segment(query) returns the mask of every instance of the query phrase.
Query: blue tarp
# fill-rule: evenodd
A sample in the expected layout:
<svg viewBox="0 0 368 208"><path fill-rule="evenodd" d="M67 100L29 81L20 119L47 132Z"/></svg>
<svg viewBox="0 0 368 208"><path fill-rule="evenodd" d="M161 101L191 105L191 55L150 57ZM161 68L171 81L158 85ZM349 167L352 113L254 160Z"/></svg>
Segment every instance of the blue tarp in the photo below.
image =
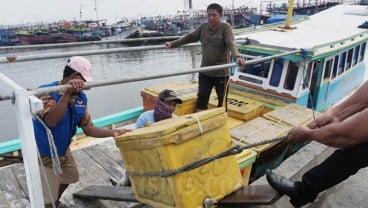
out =
<svg viewBox="0 0 368 208"><path fill-rule="evenodd" d="M277 15L272 15L271 17L266 20L267 25L268 24L284 21L286 20L286 15L282 14L275 14ZM296 19L297 19L307 16L305 15L295 15L291 18L295 20Z"/></svg>

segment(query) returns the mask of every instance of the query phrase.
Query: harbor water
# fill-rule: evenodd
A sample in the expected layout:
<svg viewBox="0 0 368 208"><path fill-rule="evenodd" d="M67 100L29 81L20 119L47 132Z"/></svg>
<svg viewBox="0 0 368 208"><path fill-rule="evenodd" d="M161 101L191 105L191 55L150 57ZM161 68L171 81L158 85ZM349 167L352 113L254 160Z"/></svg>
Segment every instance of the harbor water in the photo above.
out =
<svg viewBox="0 0 368 208"><path fill-rule="evenodd" d="M189 70L200 65L201 55L199 47L186 48L164 49L128 52L88 56L85 57L91 61L93 76L95 81L116 79L121 78L133 78L151 75L158 75L173 72ZM180 76L123 84L95 88L85 91L89 100L89 110L93 119L130 109L135 107L142 106L142 99L139 92L144 88L158 83L171 81L175 80L180 81L190 81L197 78L194 74ZM4 74L21 86L25 88L35 88L42 84L61 79L63 70L67 62L68 58L58 58L58 59L18 62L7 64L0 64L0 73ZM17 125L15 115L15 106L9 101L0 101L0 142L18 138ZM128 46L117 44L108 44L106 45L75 47L41 50L12 51L8 52L0 51L0 56L6 56L14 54L33 54L88 50L119 47L126 47ZM11 89L2 82L0 82L0 95L11 93Z"/></svg>

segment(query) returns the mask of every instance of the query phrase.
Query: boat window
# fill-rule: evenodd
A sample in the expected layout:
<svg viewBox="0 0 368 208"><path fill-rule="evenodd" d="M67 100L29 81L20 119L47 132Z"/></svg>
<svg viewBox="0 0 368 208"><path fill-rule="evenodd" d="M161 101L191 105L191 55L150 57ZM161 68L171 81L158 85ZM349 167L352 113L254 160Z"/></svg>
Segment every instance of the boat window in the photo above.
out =
<svg viewBox="0 0 368 208"><path fill-rule="evenodd" d="M325 64L325 69L324 74L323 81L329 81L330 75L331 75L332 63L333 59L330 59L326 61Z"/></svg>
<svg viewBox="0 0 368 208"><path fill-rule="evenodd" d="M281 79L282 71L282 70L284 66L284 59L280 58L276 58L274 61L274 63L270 80L270 83L269 83L271 86L278 87Z"/></svg>
<svg viewBox="0 0 368 208"><path fill-rule="evenodd" d="M344 52L340 54L339 64L338 71L338 75L339 75L344 72L345 65L346 53L347 52Z"/></svg>
<svg viewBox="0 0 368 208"><path fill-rule="evenodd" d="M366 47L366 43L365 41L362 45L360 52L360 55L359 62L363 60L364 58Z"/></svg>
<svg viewBox="0 0 368 208"><path fill-rule="evenodd" d="M258 63L253 64L249 64L241 68L240 67L240 72L249 74L264 78L268 78L269 71L271 63L271 60L267 61L266 61Z"/></svg>
<svg viewBox="0 0 368 208"><path fill-rule="evenodd" d="M334 58L334 62L333 67L332 75L331 79L334 79L336 77L338 68L338 64L339 62L338 63L339 57L337 54Z"/></svg>
<svg viewBox="0 0 368 208"><path fill-rule="evenodd" d="M303 84L302 82L303 89L306 89L308 86L311 75L312 68L313 66L313 62L309 62L308 65L306 73L304 69L303 72L304 75L303 78Z"/></svg>
<svg viewBox="0 0 368 208"><path fill-rule="evenodd" d="M286 77L284 85L284 89L291 90L293 90L295 85L296 79L298 72L298 65L297 67L296 63L289 61Z"/></svg>
<svg viewBox="0 0 368 208"><path fill-rule="evenodd" d="M346 63L346 70L349 70L350 69L352 65L352 61L354 49L352 48L353 49L349 49Z"/></svg>
<svg viewBox="0 0 368 208"><path fill-rule="evenodd" d="M356 63L357 65L358 59L358 58L360 51L360 45L357 45L355 48L354 56L353 57L353 67Z"/></svg>

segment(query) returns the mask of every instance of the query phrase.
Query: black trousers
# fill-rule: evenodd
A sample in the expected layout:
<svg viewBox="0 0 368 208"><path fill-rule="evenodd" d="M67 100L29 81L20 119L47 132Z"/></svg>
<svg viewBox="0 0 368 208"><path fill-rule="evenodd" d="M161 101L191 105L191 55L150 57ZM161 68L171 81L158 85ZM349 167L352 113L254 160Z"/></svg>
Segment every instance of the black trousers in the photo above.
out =
<svg viewBox="0 0 368 208"><path fill-rule="evenodd" d="M337 150L323 162L319 165L313 168L304 174L301 182L295 182L296 187L300 200L305 200L305 202L310 202L314 201L318 194L323 191L345 180L352 175L356 174L359 170L368 166L368 159L367 155L368 151L368 142L367 142L349 148Z"/></svg>
<svg viewBox="0 0 368 208"><path fill-rule="evenodd" d="M208 109L208 104L211 92L213 87L215 87L216 92L218 99L218 107L221 107L226 93L226 88L229 78L228 76L222 77L213 77L205 75L206 74L199 73L198 79L199 83L197 98L196 108L202 110Z"/></svg>

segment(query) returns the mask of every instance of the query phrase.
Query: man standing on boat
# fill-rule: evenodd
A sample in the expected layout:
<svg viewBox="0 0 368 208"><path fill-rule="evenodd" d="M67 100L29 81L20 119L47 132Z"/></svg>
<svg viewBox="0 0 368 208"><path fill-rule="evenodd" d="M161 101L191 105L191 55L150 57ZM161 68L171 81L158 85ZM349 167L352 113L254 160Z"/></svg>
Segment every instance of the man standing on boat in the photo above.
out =
<svg viewBox="0 0 368 208"><path fill-rule="evenodd" d="M356 174L359 170L368 166L367 152L368 150L368 130L366 126L368 119L368 82L365 82L354 94L342 103L320 116L307 127L300 126L293 129L288 135L288 140L292 142L300 142L308 140L314 140L323 144L341 149L337 150L324 161L304 174L301 181L293 182L268 170L267 175L267 179L270 185L277 191L290 197L290 203L297 208L315 200L319 193L329 188L342 182L352 175Z"/></svg>
<svg viewBox="0 0 368 208"><path fill-rule="evenodd" d="M43 194L45 202L45 207L53 207L53 203L58 203L59 198L68 186L70 184L78 181L79 175L76 164L69 148L72 141L72 137L76 134L77 126L81 127L85 135L95 137L105 137L121 135L130 130L122 129L106 129L93 126L92 120L87 107L87 96L83 91L86 81L93 81L91 73L91 64L86 58L75 56L70 58L63 72L63 80L57 81L39 87L48 87L60 85L71 85L64 93L53 92L39 98L44 102L44 110L38 114L38 118L35 118L33 123L37 145L43 163L40 167L42 186L43 184ZM46 175L46 179L42 176Z"/></svg>
<svg viewBox="0 0 368 208"><path fill-rule="evenodd" d="M207 6L207 12L208 22L200 25L199 28L175 41L164 43L167 48L175 47L192 42L201 41L202 54L201 67L226 64L230 63L230 55L234 58L237 64L244 65L245 63L244 59L240 56L236 46L235 38L232 29L231 25L221 22L221 19L223 15L223 8L218 4L214 3ZM196 106L197 110L198 111L207 109L210 96L213 87L215 87L218 99L218 107L222 106L226 92L227 84L230 73L229 68L220 69L212 71L200 72L198 78L199 82L198 93L198 98Z"/></svg>

